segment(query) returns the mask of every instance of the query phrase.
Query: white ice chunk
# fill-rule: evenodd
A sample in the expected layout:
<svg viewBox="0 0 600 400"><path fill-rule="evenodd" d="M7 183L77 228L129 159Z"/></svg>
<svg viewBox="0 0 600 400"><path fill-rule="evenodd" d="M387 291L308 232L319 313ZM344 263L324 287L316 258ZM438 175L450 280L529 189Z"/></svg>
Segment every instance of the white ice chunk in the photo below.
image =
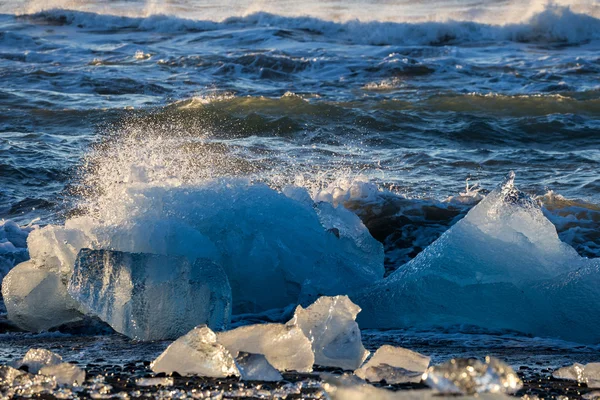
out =
<svg viewBox="0 0 600 400"><path fill-rule="evenodd" d="M385 381L390 384L406 383L410 382L417 383L421 381L421 377L429 365L430 357L421 354L404 348L385 345L380 347L370 359L362 367L355 371L356 375L361 378L373 382Z"/></svg>
<svg viewBox="0 0 600 400"><path fill-rule="evenodd" d="M574 380L579 383L583 383L592 388L600 388L600 365L599 361L594 363L589 363L584 365L577 363L570 366L561 368L553 372L552 376L557 379Z"/></svg>
<svg viewBox="0 0 600 400"><path fill-rule="evenodd" d="M233 357L229 351L222 345L217 342L217 338L214 332L205 326L200 326L195 328L169 345L167 349L151 364L151 370L157 373L161 372L168 373L176 372L182 375L196 375L217 378L232 376L240 376Z"/></svg>
<svg viewBox="0 0 600 400"><path fill-rule="evenodd" d="M517 391L522 387L522 383L512 368L503 362L492 357L486 357L486 362L484 363L476 359L453 359L445 363L428 368L423 377L427 385L442 393L451 394L471 394L488 392L493 393L513 393Z"/></svg>
<svg viewBox="0 0 600 400"><path fill-rule="evenodd" d="M74 364L66 363L60 363L62 364L44 366L39 370L39 374L55 378L57 384L62 385L80 385L84 383L86 376L86 372Z"/></svg>
<svg viewBox="0 0 600 400"><path fill-rule="evenodd" d="M241 375L242 380L251 381L277 381L284 380L282 376L267 360L263 354L253 354L244 352L240 352L235 360Z"/></svg>
<svg viewBox="0 0 600 400"><path fill-rule="evenodd" d="M91 247L91 240L82 231L65 227L53 225L49 225L43 228L34 230L30 233L27 241L30 255L32 260L35 260L36 264L44 267L45 269L69 275L72 271L75 260L78 253L81 248Z"/></svg>
<svg viewBox="0 0 600 400"><path fill-rule="evenodd" d="M206 324L213 329L225 329L230 322L231 304L231 291L227 277L222 268L210 260L198 259L192 265L186 257L165 256L153 254L117 252L118 251L82 249L79 254L68 289L72 297L81 303L84 308L110 325L116 331L138 340L150 340L171 339L179 337L200 324Z"/></svg>
<svg viewBox="0 0 600 400"><path fill-rule="evenodd" d="M313 351L315 355L315 365L336 367L348 370L353 370L360 366L369 354L362 344L360 330L355 320L361 309L346 296L338 296L332 297L322 296L305 310L302 306L297 306L293 319L287 324L298 326L311 342Z"/></svg>
<svg viewBox="0 0 600 400"><path fill-rule="evenodd" d="M62 357L57 354L45 349L30 349L25 355L22 359L15 362L15 367L19 368L23 366L27 367L28 371L35 374L39 372L40 369L46 366L54 366L62 363Z"/></svg>
<svg viewBox="0 0 600 400"><path fill-rule="evenodd" d="M239 352L244 352L264 355L270 364L278 370L283 371L311 372L314 361L314 356L310 342L299 327L280 324L260 324L240 327L230 331L218 333L218 342L222 344L233 354L237 356Z"/></svg>
<svg viewBox="0 0 600 400"><path fill-rule="evenodd" d="M160 386L166 387L174 385L174 379L171 377L154 377L150 378L140 378L136 380L136 385L141 387Z"/></svg>
<svg viewBox="0 0 600 400"><path fill-rule="evenodd" d="M416 257L389 276L351 296L363 310L357 319L362 328L406 328L429 329L436 326L474 325L490 329L509 329L541 336L557 336L564 339L585 342L600 342L600 298L597 294L600 283L600 261L584 259L559 239L555 228L545 216L537 203L514 187L514 175L510 174L503 184L489 194L462 219Z"/></svg>
<svg viewBox="0 0 600 400"><path fill-rule="evenodd" d="M80 320L82 315L79 310L79 305L69 296L64 278L61 274L43 267L39 267L32 261L26 261L12 269L2 282L2 293L8 314L8 318L21 328L31 331L37 332L49 329L63 324Z"/></svg>

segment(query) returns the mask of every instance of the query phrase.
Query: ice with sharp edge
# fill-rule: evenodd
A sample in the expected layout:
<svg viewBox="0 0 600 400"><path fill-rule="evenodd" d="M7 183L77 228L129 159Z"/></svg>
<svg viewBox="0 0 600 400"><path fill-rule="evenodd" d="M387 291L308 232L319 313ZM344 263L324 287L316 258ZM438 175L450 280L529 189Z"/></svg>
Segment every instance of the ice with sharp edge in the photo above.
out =
<svg viewBox="0 0 600 400"><path fill-rule="evenodd" d="M257 325L244 326L228 331L218 333L217 337L219 342L235 356L240 352L244 352L264 355L268 362L279 371L311 372L315 359L310 342L298 326L270 323Z"/></svg>
<svg viewBox="0 0 600 400"><path fill-rule="evenodd" d="M224 346L217 342L217 337L215 333L206 326L200 326L195 328L169 345L166 350L153 361L150 367L154 372L158 373L162 372L169 373L177 372L181 375L195 375L216 378L222 378L230 376L240 376L239 371L231 354Z"/></svg>
<svg viewBox="0 0 600 400"><path fill-rule="evenodd" d="M267 360L264 355L239 352L239 353L235 360L237 366L241 375L242 380L251 381L267 381L274 382L283 380L283 378L279 371L274 368Z"/></svg>
<svg viewBox="0 0 600 400"><path fill-rule="evenodd" d="M421 354L404 348L387 345L382 345L375 353L363 366L355 371L355 375L370 382L377 382L384 381L389 384L410 383L408 382L417 383L421 381L421 377L429 365L430 357Z"/></svg>
<svg viewBox="0 0 600 400"><path fill-rule="evenodd" d="M347 370L353 370L360 366L369 354L362 344L360 329L355 320L361 309L346 296L322 296L307 308L300 306L296 308L294 316L288 325L298 326L310 340L315 357L315 365L341 368Z"/></svg>
<svg viewBox="0 0 600 400"><path fill-rule="evenodd" d="M440 326L474 325L490 329L508 329L541 336L549 336L581 342L595 343L600 341L600 297L597 292L600 285L600 260L581 258L574 249L560 240L555 228L535 201L514 186L514 174L510 173L504 182L489 194L462 219L416 257L389 276L351 296L363 310L357 319L362 328L406 328L429 329Z"/></svg>

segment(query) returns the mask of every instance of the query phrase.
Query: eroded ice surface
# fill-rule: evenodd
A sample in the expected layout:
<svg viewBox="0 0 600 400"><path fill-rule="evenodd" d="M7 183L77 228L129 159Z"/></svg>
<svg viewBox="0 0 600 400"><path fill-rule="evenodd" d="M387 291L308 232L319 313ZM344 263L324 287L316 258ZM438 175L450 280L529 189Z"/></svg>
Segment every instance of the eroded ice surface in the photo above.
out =
<svg viewBox="0 0 600 400"><path fill-rule="evenodd" d="M353 370L360 366L369 354L362 344L360 329L355 320L361 309L346 296L337 296L333 297L323 296L318 299L306 309L301 306L296 307L293 319L287 324L298 326L304 333L311 343L315 358L316 365L342 368L346 370Z"/></svg>
<svg viewBox="0 0 600 400"><path fill-rule="evenodd" d="M66 282L64 276L55 270L50 270L38 265L33 261L27 261L13 268L2 282L2 293L9 318L18 326L23 329L36 332L46 330L67 323L79 320L82 316L79 310L79 305L67 294Z"/></svg>
<svg viewBox="0 0 600 400"><path fill-rule="evenodd" d="M553 372L552 376L558 379L573 380L580 383L584 383L589 387L596 388L600 388L600 363L595 362L583 365L578 363L576 363L570 366L561 368Z"/></svg>
<svg viewBox="0 0 600 400"><path fill-rule="evenodd" d="M216 378L220 378L230 376L240 376L239 371L231 354L225 347L218 343L216 334L206 326L200 326L195 328L169 345L165 351L151 364L151 370L157 373L162 372L169 373L176 372L182 375L196 375Z"/></svg>
<svg viewBox="0 0 600 400"><path fill-rule="evenodd" d="M57 384L62 385L80 385L84 383L86 376L86 372L74 364L66 363L59 363L61 364L44 366L39 370L39 374L45 375L54 378Z"/></svg>
<svg viewBox="0 0 600 400"><path fill-rule="evenodd" d="M409 327L426 329L438 326L461 325L474 325L492 329L510 329L541 336L552 336L583 342L600 342L600 261L579 257L573 248L560 241L553 225L546 219L537 203L514 186L513 173L506 180L468 213L466 217L457 223L411 261L385 279L363 290L351 298L364 309L358 318L359 325L366 328L400 328Z"/></svg>
<svg viewBox="0 0 600 400"><path fill-rule="evenodd" d="M268 362L279 371L311 372L315 360L310 342L299 327L280 324L260 324L240 327L230 331L218 333L218 342L225 346L235 357L240 352L244 352L264 355Z"/></svg>
<svg viewBox="0 0 600 400"><path fill-rule="evenodd" d="M517 391L522 387L522 383L512 368L503 362L492 357L486 357L486 362L484 363L476 359L453 359L442 364L430 367L423 376L426 384L439 392L447 394L470 394L490 392L491 393L513 393Z"/></svg>
<svg viewBox="0 0 600 400"><path fill-rule="evenodd" d="M108 323L116 331L138 340L174 339L183 335L198 325L207 324L211 329L222 330L228 326L231 318L231 291L227 277L222 268L210 260L198 259L192 264L186 257L165 256L153 254L119 252L115 251L82 249L79 254L69 283L68 290L72 297L91 313Z"/></svg>
<svg viewBox="0 0 600 400"><path fill-rule="evenodd" d="M387 345L382 345L375 353L363 366L355 371L355 375L370 382L377 382L384 381L389 384L394 384L412 382L417 383L421 381L421 377L429 365L430 357L421 354L404 348Z"/></svg>
<svg viewBox="0 0 600 400"><path fill-rule="evenodd" d="M242 380L253 381L278 381L283 380L282 376L267 360L264 355L239 352L239 353L235 360L237 366L241 375Z"/></svg>

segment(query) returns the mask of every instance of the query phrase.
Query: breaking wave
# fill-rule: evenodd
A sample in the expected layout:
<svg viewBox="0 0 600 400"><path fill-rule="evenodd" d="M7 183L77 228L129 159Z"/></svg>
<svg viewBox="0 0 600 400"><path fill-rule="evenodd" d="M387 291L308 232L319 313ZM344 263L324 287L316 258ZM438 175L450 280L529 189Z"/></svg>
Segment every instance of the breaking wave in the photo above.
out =
<svg viewBox="0 0 600 400"><path fill-rule="evenodd" d="M84 29L107 31L122 29L178 34L194 32L215 31L226 28L259 28L271 31L269 35L277 36L296 35L300 39L312 40L316 38L327 41L337 41L347 43L377 45L455 45L487 42L510 41L514 42L548 44L579 44L600 39L600 20L592 16L574 12L568 7L553 5L548 5L544 10L532 16L525 22L496 25L465 21L403 23L395 22L362 22L357 20L345 22L334 22L311 17L290 17L261 12L242 17L231 17L219 22L205 20L201 21L163 15L153 15L143 18L104 15L88 12L72 11L55 9L21 16L21 18L41 24L58 25L71 25Z"/></svg>

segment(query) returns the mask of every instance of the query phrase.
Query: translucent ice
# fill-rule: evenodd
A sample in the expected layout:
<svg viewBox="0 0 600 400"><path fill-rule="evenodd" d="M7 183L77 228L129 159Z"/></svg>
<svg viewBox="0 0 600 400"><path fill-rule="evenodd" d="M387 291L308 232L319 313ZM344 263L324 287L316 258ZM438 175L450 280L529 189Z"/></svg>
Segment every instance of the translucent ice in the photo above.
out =
<svg viewBox="0 0 600 400"><path fill-rule="evenodd" d="M283 371L311 372L315 361L310 342L299 327L280 324L260 324L240 327L230 331L218 333L218 342L222 344L233 354L237 356L239 352L244 352L264 355L270 364L278 370Z"/></svg>
<svg viewBox="0 0 600 400"><path fill-rule="evenodd" d="M66 285L62 274L36 265L33 261L26 261L12 269L2 282L2 291L9 319L22 329L33 331L42 331L70 322L80 320L79 306L67 293Z"/></svg>
<svg viewBox="0 0 600 400"><path fill-rule="evenodd" d="M77 384L80 385L84 383L86 375L85 371L73 364L67 363L62 363L55 365L50 365L42 367L39 371L39 374L45 375L50 377L54 377L57 384L62 385L73 385Z"/></svg>
<svg viewBox="0 0 600 400"><path fill-rule="evenodd" d="M88 311L106 322L118 332L139 340L154 340L174 338L181 336L199 324L206 324L213 329L223 329L229 325L231 309L231 291L227 277L221 267L209 260L197 259L192 265L186 257L164 256L153 254L119 252L115 251L82 249L79 254L68 287L69 293Z"/></svg>
<svg viewBox="0 0 600 400"><path fill-rule="evenodd" d="M565 339L586 342L600 342L600 297L596 294L600 283L600 261L581 258L571 247L560 241L553 225L545 217L536 202L515 188L512 173L504 183L489 194L462 219L416 257L388 277L352 296L353 300L364 309L357 320L363 328L400 328L409 327L426 329L437 326L462 325L475 325L491 329L509 329L542 336L557 336Z"/></svg>
<svg viewBox="0 0 600 400"><path fill-rule="evenodd" d="M338 296L332 297L322 296L305 310L302 306L297 306L293 319L287 324L298 326L310 340L315 357L315 364L322 366L336 367L348 370L353 370L360 366L369 354L362 344L360 330L355 320L361 309L346 296Z"/></svg>
<svg viewBox="0 0 600 400"><path fill-rule="evenodd" d="M55 366L62 363L62 357L57 354L45 349L30 349L25 355L22 359L15 362L15 367L19 368L23 367L27 367L27 370L32 373L38 373L40 369L46 366Z"/></svg>
<svg viewBox="0 0 600 400"><path fill-rule="evenodd" d="M253 381L277 381L284 380L282 376L267 360L262 354L255 354L240 352L239 353L235 360L240 373L242 380Z"/></svg>
<svg viewBox="0 0 600 400"><path fill-rule="evenodd" d="M240 374L231 353L223 346L217 342L217 338L214 332L205 326L200 326L195 328L169 345L167 349L151 364L151 369L157 373L162 372L169 373L176 372L182 375L196 375L217 378L232 376L240 376Z"/></svg>
<svg viewBox="0 0 600 400"><path fill-rule="evenodd" d="M192 261L198 258L208 259L223 267L228 277L232 291L233 311L237 313L253 313L300 303L306 304L322 294L337 295L365 286L383 276L383 247L369 233L358 217L340 207L314 204L308 195L308 201L291 198L265 185L251 183L245 180L224 179L204 181L194 186L186 186L183 181L128 182L111 187L89 215L68 219L63 226L50 226L32 231L28 240L32 263L41 271L55 274L64 283L71 278L77 254L82 248L101 249L134 253L150 253L170 257L185 257ZM27 329L46 329L65 323L59 318L52 322L53 315L62 316L62 311L46 312L46 323L40 328L35 324L21 325ZM57 294L64 296L64 288L57 285ZM34 311L27 308L21 312L25 317ZM303 188L295 191L307 193Z"/></svg>
<svg viewBox="0 0 600 400"><path fill-rule="evenodd" d="M584 365L576 363L570 366L561 368L553 372L552 376L557 379L574 380L580 383L584 383L591 388L600 388L600 363L589 363Z"/></svg>
<svg viewBox="0 0 600 400"><path fill-rule="evenodd" d="M363 379L373 382L384 381L389 384L394 384L412 382L417 383L421 381L421 377L429 365L430 357L421 354L410 350L399 347L394 347L389 345L385 345L380 347L370 359L362 367L355 371L355 375Z"/></svg>
<svg viewBox="0 0 600 400"><path fill-rule="evenodd" d="M492 357L486 357L486 362L484 363L476 359L454 359L442 364L428 368L423 377L427 385L442 393L453 394L470 394L490 392L493 393L513 393L517 391L522 387L522 383L510 366Z"/></svg>
<svg viewBox="0 0 600 400"><path fill-rule="evenodd" d="M323 389L331 400L433 400L440 399L439 392L432 390L409 390L393 391L373 386L352 375L348 375L336 376L328 374L324 374L320 377L323 379ZM513 398L501 393L478 393L477 397L471 396L452 396L451 400L476 399L485 400L487 399L492 400L496 399L501 400L507 400Z"/></svg>

